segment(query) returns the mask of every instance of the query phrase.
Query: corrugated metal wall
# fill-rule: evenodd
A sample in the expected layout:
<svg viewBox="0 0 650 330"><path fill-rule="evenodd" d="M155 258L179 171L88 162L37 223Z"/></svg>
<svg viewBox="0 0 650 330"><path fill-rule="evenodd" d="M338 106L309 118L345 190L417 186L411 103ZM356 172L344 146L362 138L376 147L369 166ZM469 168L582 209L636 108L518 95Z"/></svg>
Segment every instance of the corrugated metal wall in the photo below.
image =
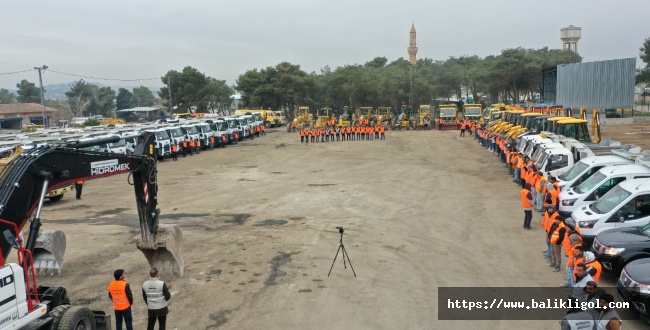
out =
<svg viewBox="0 0 650 330"><path fill-rule="evenodd" d="M577 108L584 107L590 109L615 109L619 108L628 109L633 108L636 58L624 59L562 65L558 65L557 76L557 93L556 104L562 105L566 108Z"/></svg>

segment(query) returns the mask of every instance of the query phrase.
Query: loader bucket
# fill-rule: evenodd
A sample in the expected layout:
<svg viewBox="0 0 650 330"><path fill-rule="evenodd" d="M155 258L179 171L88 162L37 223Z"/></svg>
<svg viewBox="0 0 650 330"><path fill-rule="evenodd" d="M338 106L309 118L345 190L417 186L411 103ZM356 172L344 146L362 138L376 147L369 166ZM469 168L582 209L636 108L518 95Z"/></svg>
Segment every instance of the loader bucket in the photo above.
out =
<svg viewBox="0 0 650 330"><path fill-rule="evenodd" d="M156 267L163 275L167 269L171 273L177 273L181 278L184 274L184 261L182 256L183 240L183 236L179 226L174 224L160 224L158 232L155 241L151 242L145 242L141 236L136 237L136 244L139 250L143 252L151 267Z"/></svg>
<svg viewBox="0 0 650 330"><path fill-rule="evenodd" d="M62 231L58 230L52 231L48 230L40 232L36 242L33 254L34 258L34 268L39 276L42 270L45 276L49 270L51 275L54 276L55 269L60 277L62 274L63 263L66 247L66 236Z"/></svg>

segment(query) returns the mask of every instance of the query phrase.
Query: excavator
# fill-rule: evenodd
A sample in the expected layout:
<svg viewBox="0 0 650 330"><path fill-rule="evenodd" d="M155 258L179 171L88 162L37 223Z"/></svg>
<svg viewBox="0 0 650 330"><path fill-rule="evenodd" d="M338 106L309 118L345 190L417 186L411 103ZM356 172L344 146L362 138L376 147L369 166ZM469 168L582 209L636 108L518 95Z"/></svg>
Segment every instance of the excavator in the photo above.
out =
<svg viewBox="0 0 650 330"><path fill-rule="evenodd" d="M2 253L0 261L0 301L0 329L48 329L52 330L87 329L111 329L110 316L102 311L94 311L85 306L71 306L66 289L62 287L37 285L36 277L36 263L47 263L51 268L62 267L62 254L57 244L65 243L65 235L60 231L40 231L44 199L48 192L60 186L79 180L87 180L125 173L130 173L128 181L134 188L140 227L140 234L136 243L152 267L158 267L164 272L169 269L183 277L184 263L182 256L182 233L177 225L159 223L159 211L157 207L157 177L154 133L144 133L137 136L138 142L133 155L121 155L83 150L82 148L97 144L112 142L120 137L111 137L82 142L77 141L59 145L48 145L28 150L8 163L0 174L0 231L4 234L0 238L0 249ZM6 262L12 249L17 249L17 263ZM25 240L20 233L28 224L29 231ZM39 242L50 243L50 249L39 247Z"/></svg>

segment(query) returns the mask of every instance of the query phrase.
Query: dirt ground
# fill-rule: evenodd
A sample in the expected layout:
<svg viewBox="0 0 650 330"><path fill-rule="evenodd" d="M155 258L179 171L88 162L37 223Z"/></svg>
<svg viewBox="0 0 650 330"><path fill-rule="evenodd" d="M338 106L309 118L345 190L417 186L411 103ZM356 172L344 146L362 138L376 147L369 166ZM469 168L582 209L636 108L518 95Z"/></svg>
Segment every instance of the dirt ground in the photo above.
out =
<svg viewBox="0 0 650 330"><path fill-rule="evenodd" d="M563 282L564 272L553 273L539 252L545 248L539 214L535 214L532 231L523 231L519 191L506 174L503 164L469 137L459 139L457 131L387 131L387 140L301 144L297 133L289 134L283 129L269 129L267 136L175 161L159 163L159 204L162 222L180 224L185 239L184 256L187 268L184 277L162 276L171 286L172 297L167 328L174 329L530 329L558 328L558 321L438 321L438 287L463 286L494 286L555 287ZM113 312L106 290L115 269L124 268L135 294L134 323L136 330L146 327L146 308L139 289L148 276L149 265L132 240L138 234L136 206L126 174L87 182L80 202L71 195L56 203L48 203L43 213L43 229L60 229L66 233L68 246L63 277L38 277L42 284L66 286L73 303ZM336 226L345 227L344 242L357 277L349 267L344 270L340 254L331 274L327 275L340 242ZM626 329L648 328L639 322L625 321ZM603 275L602 285L613 286L616 280Z"/></svg>
<svg viewBox="0 0 650 330"><path fill-rule="evenodd" d="M603 125L601 128L601 134L604 139L611 139L620 141L622 145L629 144L633 144L642 148L642 150L650 150L650 125L646 124L632 124L630 125Z"/></svg>

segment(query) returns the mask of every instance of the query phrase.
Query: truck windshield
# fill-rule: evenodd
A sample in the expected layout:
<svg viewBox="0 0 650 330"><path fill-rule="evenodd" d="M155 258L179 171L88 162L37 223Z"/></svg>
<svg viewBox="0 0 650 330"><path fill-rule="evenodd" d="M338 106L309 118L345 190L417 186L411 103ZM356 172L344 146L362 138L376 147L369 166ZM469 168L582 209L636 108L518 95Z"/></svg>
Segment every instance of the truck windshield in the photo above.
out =
<svg viewBox="0 0 650 330"><path fill-rule="evenodd" d="M455 112L457 112L453 109L440 109L440 116L451 117L455 116Z"/></svg>
<svg viewBox="0 0 650 330"><path fill-rule="evenodd" d="M199 133L198 129L194 126L188 126L187 128L186 126L187 134L193 135L194 134L199 134Z"/></svg>
<svg viewBox="0 0 650 330"><path fill-rule="evenodd" d="M212 130L209 124L204 124L206 125L201 125L199 126L202 132L205 133L211 132Z"/></svg>
<svg viewBox="0 0 650 330"><path fill-rule="evenodd" d="M469 108L465 108L465 115L475 116L480 114L481 109L477 107L471 107Z"/></svg>
<svg viewBox="0 0 650 330"><path fill-rule="evenodd" d="M126 141L122 139L117 142L109 143L108 142L108 147L111 148L118 148L125 147L126 145Z"/></svg>
<svg viewBox="0 0 650 330"><path fill-rule="evenodd" d="M171 138L167 132L168 131L157 131L156 133L155 131L155 135L157 139L158 140L167 140Z"/></svg>
<svg viewBox="0 0 650 330"><path fill-rule="evenodd" d="M575 191L581 194L585 194L591 190L605 179L606 179L606 176L600 172L597 172L582 183L578 186L576 187Z"/></svg>
<svg viewBox="0 0 650 330"><path fill-rule="evenodd" d="M585 163L581 162L578 162L573 166L566 172L563 174L559 176L559 179L563 181L570 181L574 179L580 175L582 173L590 166Z"/></svg>
<svg viewBox="0 0 650 330"><path fill-rule="evenodd" d="M179 128L172 128L167 130L173 138L182 137L183 135L183 133L181 129Z"/></svg>
<svg viewBox="0 0 650 330"><path fill-rule="evenodd" d="M217 122L216 124L218 131L226 131L228 128L228 124L225 122Z"/></svg>
<svg viewBox="0 0 650 330"><path fill-rule="evenodd" d="M227 120L229 128L236 128L238 127L237 122L236 120Z"/></svg>
<svg viewBox="0 0 650 330"><path fill-rule="evenodd" d="M262 121L261 113L253 113L254 118L255 116L256 121Z"/></svg>
<svg viewBox="0 0 650 330"><path fill-rule="evenodd" d="M536 145L535 148L536 148L531 159L540 166L542 166L546 160L547 154L543 152L544 150L542 146L540 145Z"/></svg>
<svg viewBox="0 0 650 330"><path fill-rule="evenodd" d="M605 214L611 211L619 205L629 197L631 193L623 189L618 185L606 193L597 201L589 206L591 210L599 214Z"/></svg>

